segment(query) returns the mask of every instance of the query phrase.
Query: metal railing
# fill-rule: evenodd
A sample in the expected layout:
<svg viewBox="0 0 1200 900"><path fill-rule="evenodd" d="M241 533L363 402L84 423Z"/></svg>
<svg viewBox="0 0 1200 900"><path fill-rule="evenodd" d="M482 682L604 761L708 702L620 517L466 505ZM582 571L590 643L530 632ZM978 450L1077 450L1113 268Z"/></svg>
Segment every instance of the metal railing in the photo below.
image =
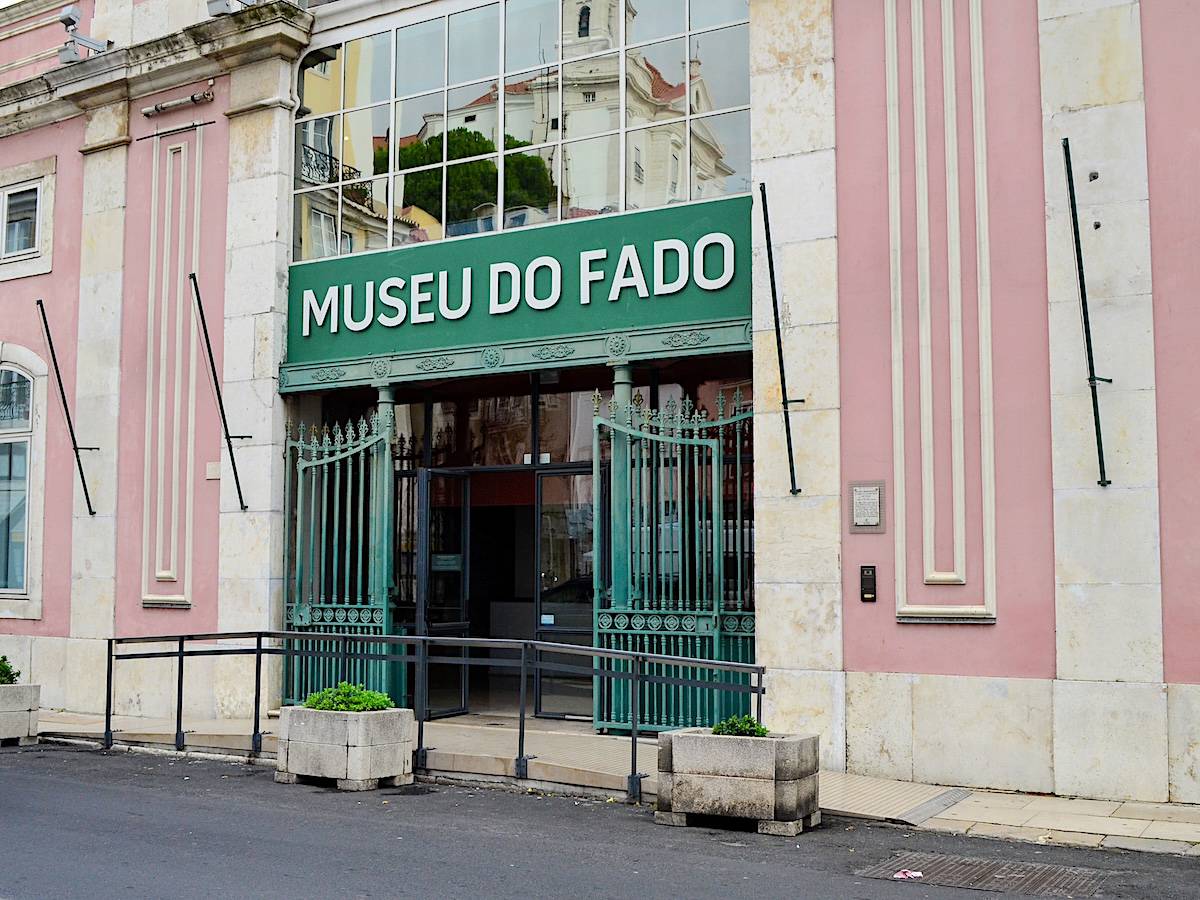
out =
<svg viewBox="0 0 1200 900"><path fill-rule="evenodd" d="M533 640L512 640L443 636L373 635L283 631L250 631L113 638L107 640L106 695L104 747L113 747L114 663L121 660L176 659L176 711L175 750L186 749L183 715L186 659L199 657L254 656L254 695L251 746L254 755L262 752L261 718L264 656L320 658L336 660L340 681L346 681L355 666L370 662L401 663L415 665L414 711L417 722L417 745L414 755L414 770L428 771L425 725L429 718L429 667L434 664L520 669L518 736L514 769L517 778L528 778L529 756L526 752L527 687L530 675L540 673L581 675L627 683L630 715L630 771L625 784L629 802L641 802L643 773L638 771L639 701L644 688L659 685L755 696L755 714L761 721L765 668L757 665ZM470 656L470 649L519 651L520 658ZM590 658L590 665L575 665L543 659L544 654ZM171 650L116 652L123 646L171 643ZM431 655L431 649L450 647L465 651L459 656ZM722 680L693 677L681 673L703 670ZM242 645L210 644L216 641L253 641ZM188 647L199 642L207 646Z"/></svg>

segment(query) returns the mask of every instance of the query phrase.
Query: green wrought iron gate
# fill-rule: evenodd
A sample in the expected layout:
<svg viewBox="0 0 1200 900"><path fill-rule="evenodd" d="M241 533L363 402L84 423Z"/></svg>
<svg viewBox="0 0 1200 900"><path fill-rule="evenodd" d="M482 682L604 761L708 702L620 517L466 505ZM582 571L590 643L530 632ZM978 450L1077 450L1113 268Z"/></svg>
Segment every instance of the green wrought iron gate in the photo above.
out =
<svg viewBox="0 0 1200 900"><path fill-rule="evenodd" d="M384 635L394 633L389 598L393 577L393 426L390 414L385 414L333 427L288 429L286 448L285 500L285 629L352 635ZM298 650L323 654L304 657L285 656L284 703L301 703L309 693L347 679L388 693L394 698L404 697L404 666L390 666L385 662L342 657L338 640L294 640Z"/></svg>
<svg viewBox="0 0 1200 900"><path fill-rule="evenodd" d="M594 639L598 647L750 663L754 659L753 556L752 414L737 389L728 408L723 394L717 396L715 420L686 399L680 405L669 401L661 410L647 409L636 395L631 403L610 402L608 416L602 416L599 395L595 399L593 471L595 483ZM651 683L642 686L638 704L639 728L658 730L709 724L731 715L749 712L749 696ZM627 683L594 678L594 718L597 729L625 729L631 724ZM719 677L698 670L656 666L646 673L653 676L700 678Z"/></svg>

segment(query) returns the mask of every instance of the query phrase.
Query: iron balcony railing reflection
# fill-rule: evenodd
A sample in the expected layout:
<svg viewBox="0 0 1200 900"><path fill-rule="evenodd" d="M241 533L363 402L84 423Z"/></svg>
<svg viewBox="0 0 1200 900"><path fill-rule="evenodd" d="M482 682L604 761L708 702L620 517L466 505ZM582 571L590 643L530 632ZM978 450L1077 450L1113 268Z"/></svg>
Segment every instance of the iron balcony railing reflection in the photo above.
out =
<svg viewBox="0 0 1200 900"><path fill-rule="evenodd" d="M362 177L361 169L341 163L338 158L307 144L300 144L300 178L307 183L317 185L341 181L355 181ZM347 187L348 196L351 189L364 193L368 201L370 197L370 183L362 185L352 185ZM362 202L357 195L353 197L358 202Z"/></svg>

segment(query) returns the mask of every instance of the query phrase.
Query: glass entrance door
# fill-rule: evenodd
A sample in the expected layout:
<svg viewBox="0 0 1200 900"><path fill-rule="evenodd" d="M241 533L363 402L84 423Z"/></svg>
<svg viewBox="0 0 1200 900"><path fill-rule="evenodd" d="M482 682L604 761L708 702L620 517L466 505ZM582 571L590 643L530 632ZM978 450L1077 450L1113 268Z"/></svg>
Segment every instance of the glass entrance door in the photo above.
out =
<svg viewBox="0 0 1200 900"><path fill-rule="evenodd" d="M537 565L535 617L538 640L591 646L593 635L593 475L589 472L539 472L537 478ZM538 715L557 717L570 716L590 717L592 713L592 676L580 673L539 673L536 679L536 711ZM559 654L545 654L543 661L586 668L589 662L587 657Z"/></svg>
<svg viewBox="0 0 1200 900"><path fill-rule="evenodd" d="M469 634L468 586L469 582L470 484L468 475L424 468L419 473L419 496L422 525L418 530L417 634L465 637ZM433 718L465 713L468 705L468 681L466 666L451 662L429 662L429 716ZM430 645L430 657L465 658L465 648Z"/></svg>

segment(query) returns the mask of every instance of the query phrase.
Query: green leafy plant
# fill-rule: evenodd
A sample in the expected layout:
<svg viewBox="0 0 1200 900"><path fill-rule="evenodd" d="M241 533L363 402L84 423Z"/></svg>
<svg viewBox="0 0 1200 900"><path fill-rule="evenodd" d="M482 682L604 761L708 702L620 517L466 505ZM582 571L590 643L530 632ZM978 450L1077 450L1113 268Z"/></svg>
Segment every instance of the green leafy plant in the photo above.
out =
<svg viewBox="0 0 1200 900"><path fill-rule="evenodd" d="M6 656L0 655L0 685L9 685L16 684L21 673L12 666Z"/></svg>
<svg viewBox="0 0 1200 900"><path fill-rule="evenodd" d="M763 737L769 735L769 730L762 725L752 715L744 715L740 716L734 715L716 724L713 729L713 735L746 736Z"/></svg>
<svg viewBox="0 0 1200 900"><path fill-rule="evenodd" d="M357 685L341 681L337 686L310 693L304 703L305 708L326 711L353 712L364 712L390 709L395 706L387 694L366 689L364 685Z"/></svg>

